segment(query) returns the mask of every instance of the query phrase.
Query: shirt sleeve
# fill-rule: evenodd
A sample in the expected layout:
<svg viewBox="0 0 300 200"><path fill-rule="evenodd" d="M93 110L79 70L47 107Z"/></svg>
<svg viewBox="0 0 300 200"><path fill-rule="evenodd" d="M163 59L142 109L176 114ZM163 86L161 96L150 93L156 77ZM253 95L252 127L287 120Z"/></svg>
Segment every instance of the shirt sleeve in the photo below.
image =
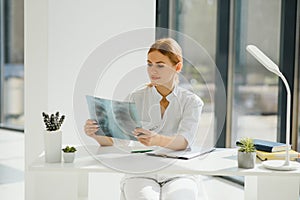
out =
<svg viewBox="0 0 300 200"><path fill-rule="evenodd" d="M179 125L178 130L178 134L183 136L187 141L188 143L188 147L191 147L196 137L197 132L200 120L202 109L204 104L202 100L197 96L196 97L194 96L194 97L189 99L185 104L184 106L182 118Z"/></svg>

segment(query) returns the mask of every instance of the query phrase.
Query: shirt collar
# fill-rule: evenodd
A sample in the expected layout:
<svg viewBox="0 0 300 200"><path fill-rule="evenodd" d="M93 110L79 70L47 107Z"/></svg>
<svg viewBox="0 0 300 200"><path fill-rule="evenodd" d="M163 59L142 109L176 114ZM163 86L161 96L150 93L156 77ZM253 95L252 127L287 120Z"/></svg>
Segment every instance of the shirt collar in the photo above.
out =
<svg viewBox="0 0 300 200"><path fill-rule="evenodd" d="M170 101L174 98L177 97L178 91L178 87L176 83L173 90L166 98L169 102Z"/></svg>
<svg viewBox="0 0 300 200"><path fill-rule="evenodd" d="M173 90L166 98L169 102L171 100L175 97L177 97L178 91L178 86L176 83ZM158 92L154 86L151 87L152 93L156 99L161 100L162 98L161 94Z"/></svg>
<svg viewBox="0 0 300 200"><path fill-rule="evenodd" d="M156 100L160 100L162 97L158 92L154 86L151 86L151 91L153 95Z"/></svg>

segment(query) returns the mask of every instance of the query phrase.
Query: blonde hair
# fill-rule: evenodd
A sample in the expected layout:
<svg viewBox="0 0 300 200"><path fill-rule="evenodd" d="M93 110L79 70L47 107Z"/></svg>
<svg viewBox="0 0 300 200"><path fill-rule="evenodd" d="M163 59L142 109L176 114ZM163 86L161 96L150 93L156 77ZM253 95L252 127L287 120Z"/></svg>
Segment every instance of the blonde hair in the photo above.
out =
<svg viewBox="0 0 300 200"><path fill-rule="evenodd" d="M182 56L182 50L178 43L174 40L171 38L163 38L155 41L155 42L150 48L148 52L148 54L154 51L158 51L162 54L168 57L173 64L175 65L178 63L183 61Z"/></svg>

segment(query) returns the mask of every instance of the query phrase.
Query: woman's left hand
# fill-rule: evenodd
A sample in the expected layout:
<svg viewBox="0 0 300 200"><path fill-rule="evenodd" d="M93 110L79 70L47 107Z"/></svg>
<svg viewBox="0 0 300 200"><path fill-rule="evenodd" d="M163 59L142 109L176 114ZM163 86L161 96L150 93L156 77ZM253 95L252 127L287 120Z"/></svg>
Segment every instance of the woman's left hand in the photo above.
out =
<svg viewBox="0 0 300 200"><path fill-rule="evenodd" d="M147 146L159 146L159 134L156 134L158 133L146 129L140 128L136 128L133 132L133 133L138 140L138 141Z"/></svg>

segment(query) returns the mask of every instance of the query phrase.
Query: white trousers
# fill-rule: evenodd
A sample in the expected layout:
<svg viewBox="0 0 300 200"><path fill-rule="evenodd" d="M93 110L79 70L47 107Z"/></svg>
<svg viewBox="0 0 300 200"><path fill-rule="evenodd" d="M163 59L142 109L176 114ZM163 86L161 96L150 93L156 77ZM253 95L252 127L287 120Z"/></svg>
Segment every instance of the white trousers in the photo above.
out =
<svg viewBox="0 0 300 200"><path fill-rule="evenodd" d="M199 200L199 182L194 178L190 176L183 176L177 177L167 179L160 183L157 179L149 177L132 177L123 179L121 183L121 200Z"/></svg>

